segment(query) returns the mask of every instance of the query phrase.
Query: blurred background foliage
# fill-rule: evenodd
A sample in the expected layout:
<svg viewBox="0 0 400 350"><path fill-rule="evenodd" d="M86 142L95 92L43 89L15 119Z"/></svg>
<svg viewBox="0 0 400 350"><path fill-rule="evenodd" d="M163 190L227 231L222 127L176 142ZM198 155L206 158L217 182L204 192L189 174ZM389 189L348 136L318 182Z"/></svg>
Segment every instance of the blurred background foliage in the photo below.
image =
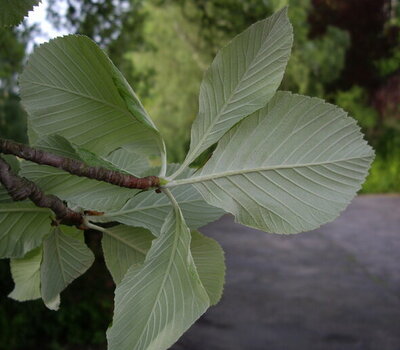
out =
<svg viewBox="0 0 400 350"><path fill-rule="evenodd" d="M289 4L289 15L294 26L295 39L293 51L281 89L323 98L342 107L357 119L368 140L374 147L377 154L369 176L362 189L362 193L400 192L400 4L396 0L147 0L47 0L47 18L57 29L88 35L103 48L128 79L142 100L166 139L170 161L182 161L189 145L190 125L197 113L199 87L203 74L218 50L234 36L256 21L265 18L281 7ZM20 304L5 298L12 288L11 278L6 273L7 262L0 265L2 278L0 313L0 349L37 349L37 343L30 343L41 333L43 349L80 349L80 344L85 344L85 349L104 349L104 331L109 323L112 294L109 278L100 259L96 266L98 280L91 279L92 273L85 274L65 292L63 307L58 314L48 311L38 302ZM17 78L35 41L35 37L41 34L40 25L30 26L27 21L17 28L0 30L0 136L26 142L26 115L19 102ZM41 324L40 317L52 320L50 324ZM93 286L102 286L94 293L100 293L92 298ZM16 315L11 321L6 315ZM69 338L69 347L63 345Z"/></svg>

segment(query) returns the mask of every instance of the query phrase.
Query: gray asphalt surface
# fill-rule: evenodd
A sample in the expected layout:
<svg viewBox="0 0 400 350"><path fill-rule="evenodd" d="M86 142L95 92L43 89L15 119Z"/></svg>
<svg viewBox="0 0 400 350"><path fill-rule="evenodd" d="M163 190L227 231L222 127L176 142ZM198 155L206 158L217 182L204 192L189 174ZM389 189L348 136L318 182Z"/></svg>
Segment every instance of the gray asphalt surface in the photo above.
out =
<svg viewBox="0 0 400 350"><path fill-rule="evenodd" d="M400 350L400 196L359 196L336 221L311 232L288 236L266 234L234 223L232 216L225 216L220 220L205 227L202 231L220 242L226 252L227 278L223 299L217 306L212 308L189 330L172 349L177 350L373 350Z"/></svg>

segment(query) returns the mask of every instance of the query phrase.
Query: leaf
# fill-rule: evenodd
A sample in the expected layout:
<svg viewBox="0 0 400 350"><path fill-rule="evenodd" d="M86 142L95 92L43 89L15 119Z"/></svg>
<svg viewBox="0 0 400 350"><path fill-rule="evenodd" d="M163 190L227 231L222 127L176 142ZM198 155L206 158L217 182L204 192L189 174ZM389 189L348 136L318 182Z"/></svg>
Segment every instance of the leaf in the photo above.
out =
<svg viewBox="0 0 400 350"><path fill-rule="evenodd" d="M41 268L41 291L42 297L45 303L52 303L58 296L72 281L80 276L87 271L94 261L94 256L90 249L85 244L83 240L74 238L78 234L77 229L64 226L61 227L54 227L48 238L44 241L43 250L43 260ZM57 305L53 308L57 309Z"/></svg>
<svg viewBox="0 0 400 350"><path fill-rule="evenodd" d="M61 301L60 298L60 294L54 296L54 298L50 300L46 301L44 301L45 306L49 309L54 311L58 311L60 306Z"/></svg>
<svg viewBox="0 0 400 350"><path fill-rule="evenodd" d="M126 172L135 176L140 177L144 176L144 173L148 171L150 167L149 159L144 156L139 154L128 148L123 147L114 151L107 157L107 161L114 165L114 166L122 171ZM154 173L150 175L154 175Z"/></svg>
<svg viewBox="0 0 400 350"><path fill-rule="evenodd" d="M343 110L320 99L279 92L266 107L258 111L230 130L220 141L211 159L195 177L185 180L177 180L169 183L166 187L194 183L207 202L234 214L237 222L269 232L282 233L295 233L314 229L327 222L335 219L355 195L365 178L374 155L373 150L367 145L354 119L350 118Z"/></svg>
<svg viewBox="0 0 400 350"><path fill-rule="evenodd" d="M15 203L4 203L0 204L0 258L20 258L30 251L40 246L44 238L50 231L52 214L50 210L36 207L35 205L29 202Z"/></svg>
<svg viewBox="0 0 400 350"><path fill-rule="evenodd" d="M144 261L152 242L155 237L149 231L142 228L137 228L121 225L103 230L102 245L105 261L114 281L118 286L128 270L131 266L141 266ZM196 231L192 231L191 250L195 265L201 281L213 305L217 304L222 295L225 273L224 253L219 244L214 240L203 235Z"/></svg>
<svg viewBox="0 0 400 350"><path fill-rule="evenodd" d="M55 195L68 202L70 207L77 206L86 209L101 211L110 210L121 208L127 200L133 197L138 190L124 188L98 181L72 175L61 170L47 166L40 166L33 163L23 162L21 175L33 181L44 191Z"/></svg>
<svg viewBox="0 0 400 350"><path fill-rule="evenodd" d="M20 163L16 157L12 155L4 154L2 154L1 157L10 165L12 170L17 174L20 169Z"/></svg>
<svg viewBox="0 0 400 350"><path fill-rule="evenodd" d="M20 166L19 161L14 156L10 155L1 154L1 157L10 165L13 172L17 174L19 172ZM0 184L0 203L2 203L13 202L12 198L9 196L7 190L3 187L1 183Z"/></svg>
<svg viewBox="0 0 400 350"><path fill-rule="evenodd" d="M95 154L92 152L81 147L74 145L72 145L79 159L89 166L94 167L101 167L110 170L114 171L118 171L120 170L116 167L110 162L105 159L107 158L100 157Z"/></svg>
<svg viewBox="0 0 400 350"><path fill-rule="evenodd" d="M143 124L148 125L152 129L157 130L155 125L147 113L136 94L121 73L113 64L112 78L117 89L122 99L125 101L127 109L131 112L131 114Z"/></svg>
<svg viewBox="0 0 400 350"><path fill-rule="evenodd" d="M210 299L211 305L215 305L218 303L222 296L225 279L225 269L226 271L225 263L224 252L220 245L215 240L205 236L197 231L192 231L191 252L201 281Z"/></svg>
<svg viewBox="0 0 400 350"><path fill-rule="evenodd" d="M154 192L144 192L132 197L120 210L105 212L104 216L88 217L92 222L103 222L116 221L126 225L143 227L150 230L153 234L158 235L168 213L171 209L171 205L166 197ZM177 200L189 227L193 229L203 226L208 223L216 220L224 214L222 210L211 206L204 200L194 186L189 185L177 188L172 191Z"/></svg>
<svg viewBox="0 0 400 350"><path fill-rule="evenodd" d="M15 284L15 288L8 296L13 299L19 301L23 301L39 299L41 297L40 290L40 267L42 259L42 248L39 247L27 253L23 258L15 259L11 259L10 264L12 277Z"/></svg>
<svg viewBox="0 0 400 350"><path fill-rule="evenodd" d="M173 344L192 323L205 312L209 305L209 299L199 279L190 251L190 242L191 236L178 207L168 215L159 237L155 239L142 267L132 266L128 271L120 285L116 287L114 317L112 326L107 332L107 337L110 350L157 350L166 349Z"/></svg>
<svg viewBox="0 0 400 350"><path fill-rule="evenodd" d="M96 217L88 217L91 221L103 222L116 221L126 225L143 227L150 230L154 235L158 236L165 219L170 211L172 206L167 197L154 191L150 191L140 193L133 197L121 208L115 211L107 211L104 215ZM225 213L218 208L209 205L202 197L196 188L191 185L186 185L172 190L173 195L179 204L186 222L190 229L194 229L216 220ZM186 169L182 176L191 176L193 169ZM176 168L172 167L169 171Z"/></svg>
<svg viewBox="0 0 400 350"><path fill-rule="evenodd" d="M102 167L111 170L131 174L135 176L141 176L142 172L147 172L151 168L149 158L132 150L127 146L119 148L112 152L107 156L98 156L90 151L75 145L71 144L75 152L79 159L89 166L98 167ZM151 174L154 175L155 171Z"/></svg>
<svg viewBox="0 0 400 350"><path fill-rule="evenodd" d="M62 170L48 166L39 165L31 162L22 161L22 166L21 175L36 183L44 192L53 194L65 200L72 206L78 206L82 208L101 211L119 209L125 204L127 200L133 197L139 191L132 189L124 188L98 181L72 175ZM78 160L82 160L72 145L64 138L58 135L52 135L39 140L37 148L61 156ZM91 162L95 162L92 158Z"/></svg>
<svg viewBox="0 0 400 350"><path fill-rule="evenodd" d="M103 230L102 246L107 267L111 274L115 283L119 284L130 266L142 265L145 259L146 254L150 248L154 236L147 230L142 228L137 228L121 225Z"/></svg>
<svg viewBox="0 0 400 350"><path fill-rule="evenodd" d="M12 201L11 197L10 197L5 189L0 184L0 203L5 203L10 202Z"/></svg>
<svg viewBox="0 0 400 350"><path fill-rule="evenodd" d="M24 18L24 17L28 15L28 12L33 10L33 7L39 4L40 0L0 0L0 7L1 8L0 15L0 27L14 26L20 24Z"/></svg>
<svg viewBox="0 0 400 350"><path fill-rule="evenodd" d="M60 134L73 143L98 155L106 156L112 151L124 145L135 146L135 150L142 154L160 154L164 156L163 142L157 130L139 101L122 76L103 51L88 37L77 35L70 35L55 39L37 48L31 56L25 69L20 78L21 96L22 102L30 115L29 126L33 131L29 133L33 137L39 135ZM30 143L36 143L37 139L32 139Z"/></svg>
<svg viewBox="0 0 400 350"><path fill-rule="evenodd" d="M219 52L205 75L200 89L199 108L199 113L192 126L190 149L182 168L188 165L205 150L216 142L234 125L245 117L266 105L275 93L281 82L287 62L289 58L293 40L292 27L287 16L287 7L264 20L259 21L237 36L225 47Z"/></svg>

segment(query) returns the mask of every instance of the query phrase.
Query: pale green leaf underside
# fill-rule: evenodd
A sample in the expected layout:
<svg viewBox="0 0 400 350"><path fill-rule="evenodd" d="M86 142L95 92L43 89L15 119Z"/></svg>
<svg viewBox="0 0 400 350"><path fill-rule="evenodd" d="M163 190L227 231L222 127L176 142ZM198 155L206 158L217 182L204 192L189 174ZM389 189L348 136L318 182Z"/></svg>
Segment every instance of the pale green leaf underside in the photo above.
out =
<svg viewBox="0 0 400 350"><path fill-rule="evenodd" d="M155 350L166 349L174 343L209 306L209 298L199 279L190 251L191 235L178 209L169 214L163 227L159 238L155 239L142 267L133 266L129 270L115 292L115 304L113 324L107 333L107 337L110 350Z"/></svg>
<svg viewBox="0 0 400 350"><path fill-rule="evenodd" d="M149 170L150 166L149 159L145 156L141 155L126 147L122 147L114 151L106 157L107 161L114 165L117 168L123 171L139 177L143 176L144 173ZM150 174L155 175L156 173Z"/></svg>
<svg viewBox="0 0 400 350"><path fill-rule="evenodd" d="M60 297L60 293L53 298L53 299L45 301L43 301L46 307L51 310L56 311L58 311L60 306L61 301Z"/></svg>
<svg viewBox="0 0 400 350"><path fill-rule="evenodd" d="M319 99L279 92L266 107L258 111L230 130L221 140L211 159L195 177L187 180L178 180L168 186L194 182L196 187L210 204L218 206L235 215L236 220L240 223L269 232L282 233L294 233L314 229L334 219L348 204L359 189L365 178L374 155L373 150L366 143L354 119L348 117L344 111Z"/></svg>
<svg viewBox="0 0 400 350"><path fill-rule="evenodd" d="M141 106L128 106L126 95L130 92L124 92L124 97L121 94L123 87L121 83L115 84L122 78L112 63L102 50L91 40L84 36L70 35L63 37L57 38L37 48L31 56L25 69L20 78L21 95L22 101L29 114L29 128L34 130L30 133L31 137L53 134L60 134L72 142L99 155L105 156L115 149L128 144L135 145L138 152L145 154L160 154L160 136L150 120L145 120L146 113ZM32 139L30 143L36 143L37 139ZM133 112L140 110L140 115ZM128 102L134 103L134 98Z"/></svg>
<svg viewBox="0 0 400 350"><path fill-rule="evenodd" d="M113 210L122 206L129 199L134 196L138 191L119 187L113 185L81 177L74 176L61 170L47 166L40 166L33 163L23 162L21 174L27 178L33 181L44 191L55 195L67 201L72 206L78 206L82 208L101 211L108 210Z"/></svg>
<svg viewBox="0 0 400 350"><path fill-rule="evenodd" d="M1 157L10 165L12 170L14 173L18 173L20 167L19 162L14 156L2 154ZM5 189L0 182L0 203L4 203L11 202L13 201L11 197L10 197Z"/></svg>
<svg viewBox="0 0 400 350"><path fill-rule="evenodd" d="M225 271L226 269L225 264L224 251L217 241L204 235L197 231L192 231L191 252L201 281L210 299L211 305L216 305L221 298L223 292L223 288L225 280Z"/></svg>
<svg viewBox="0 0 400 350"><path fill-rule="evenodd" d="M11 202L12 200L10 196L9 196L7 192L4 188L4 187L1 186L1 183L0 185L0 203L4 203Z"/></svg>
<svg viewBox="0 0 400 350"><path fill-rule="evenodd" d="M172 206L167 197L154 191L149 191L140 193L133 197L119 210L106 212L104 216L90 217L91 221L103 222L116 221L126 225L143 227L149 229L154 235L158 236L164 223L166 217L171 210ZM216 220L224 214L224 211L208 204L193 185L189 185L176 188L171 191L173 195L179 204L187 225L192 229L198 228ZM191 176L193 169L186 169L181 176ZM174 165L171 165L169 170L178 168Z"/></svg>
<svg viewBox="0 0 400 350"><path fill-rule="evenodd" d="M17 203L4 203L0 204L0 258L18 258L22 257L28 252L40 246L44 238L50 231L51 219L52 215L50 210L36 207L35 205L29 202Z"/></svg>
<svg viewBox="0 0 400 350"><path fill-rule="evenodd" d="M292 28L287 16L287 9L285 8L270 17L254 24L236 37L225 47L219 52L205 75L200 89L199 106L199 113L192 126L190 150L185 161L186 166L205 150L216 142L234 125L242 119L265 105L271 99L281 82L287 62L289 58L293 39Z"/></svg>
<svg viewBox="0 0 400 350"><path fill-rule="evenodd" d="M116 221L126 225L143 227L149 229L154 235L158 236L167 215L172 207L170 203L166 197L154 192L142 192L132 198L119 210L107 212L102 216L90 217L91 221L103 222ZM171 190L179 204L188 226L193 229L203 226L208 223L216 220L224 214L222 210L212 206L205 202L196 188L192 185L188 185Z"/></svg>
<svg viewBox="0 0 400 350"><path fill-rule="evenodd" d="M77 229L63 226L62 229L59 227L54 227L51 233L44 242L43 249L43 259L41 269L41 295L46 304L56 299L59 294L75 279L82 275L92 264L94 260L94 256L90 249L86 246L83 240L74 238L76 234Z"/></svg>
<svg viewBox="0 0 400 350"><path fill-rule="evenodd" d="M119 225L103 231L102 246L106 265L112 276L115 283L119 284L130 267L134 265L142 265L145 259L146 254L150 248L152 241L155 237L146 229L127 226Z"/></svg>
<svg viewBox="0 0 400 350"><path fill-rule="evenodd" d="M73 148L78 158L83 161L86 165L93 167L99 167L114 171L119 171L119 169L110 162L104 157L101 157L86 149L75 145L71 143L71 145ZM56 135L60 137L62 136Z"/></svg>
<svg viewBox="0 0 400 350"><path fill-rule="evenodd" d="M103 231L102 245L105 261L115 283L119 284L130 267L142 265L153 240L156 237L147 230L142 228L137 228L121 225ZM225 275L225 269L224 254L222 249L216 241L203 235L196 231L192 231L191 250L194 262L201 281L210 299L212 305L217 304L222 294Z"/></svg>
<svg viewBox="0 0 400 350"><path fill-rule="evenodd" d="M78 206L87 209L103 211L106 210L113 210L121 207L138 192L137 190L124 188L98 181L72 175L62 170L55 168L24 161L22 165L21 175L35 182L44 191L60 197L64 200L68 201L72 206ZM38 142L38 148L54 154L69 158L81 160L76 152L69 142L62 137L57 135L53 135L42 139ZM108 157L104 159L108 162Z"/></svg>
<svg viewBox="0 0 400 350"><path fill-rule="evenodd" d="M13 280L15 284L14 290L9 295L9 297L15 300L22 301L33 300L41 297L40 290L40 267L42 259L42 248L39 247L29 252L22 258L10 260L10 267Z"/></svg>
<svg viewBox="0 0 400 350"><path fill-rule="evenodd" d="M38 0L0 0L0 27L6 26L13 26L17 25L22 22L25 16L27 16L29 11L33 10L33 7L38 5L40 1Z"/></svg>

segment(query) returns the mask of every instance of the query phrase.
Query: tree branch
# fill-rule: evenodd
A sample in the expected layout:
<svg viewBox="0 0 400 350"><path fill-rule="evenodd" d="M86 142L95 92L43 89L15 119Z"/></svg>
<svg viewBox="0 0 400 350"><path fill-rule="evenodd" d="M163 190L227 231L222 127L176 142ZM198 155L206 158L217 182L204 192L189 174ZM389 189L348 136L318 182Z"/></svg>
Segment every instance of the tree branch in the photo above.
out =
<svg viewBox="0 0 400 350"><path fill-rule="evenodd" d="M147 189L160 186L160 178L156 176L150 176L141 178L100 167L92 167L87 165L81 161L69 158L58 156L45 151L39 150L13 141L2 139L0 137L0 153L11 154L36 163L42 165L46 165L58 168L78 176L105 182L122 187L140 189Z"/></svg>
<svg viewBox="0 0 400 350"><path fill-rule="evenodd" d="M18 176L13 173L9 164L4 159L0 157L0 183L2 183L8 193L14 201L21 201L29 198L31 201L39 207L51 209L56 215L56 219L62 224L73 226L75 226L81 229L86 229L84 223L82 214L81 214L70 209L66 206L62 200L55 196L51 195L45 195L36 184L24 178Z"/></svg>

